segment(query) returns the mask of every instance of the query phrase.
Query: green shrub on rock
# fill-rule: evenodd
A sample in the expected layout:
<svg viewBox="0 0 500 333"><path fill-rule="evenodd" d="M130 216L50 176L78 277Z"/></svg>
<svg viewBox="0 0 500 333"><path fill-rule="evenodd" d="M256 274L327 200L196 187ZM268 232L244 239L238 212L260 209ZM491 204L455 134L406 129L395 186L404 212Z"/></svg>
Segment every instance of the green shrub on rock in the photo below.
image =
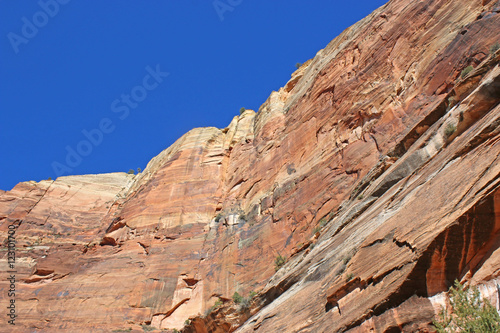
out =
<svg viewBox="0 0 500 333"><path fill-rule="evenodd" d="M275 271L278 271L286 262L286 258L282 256L279 254L275 259Z"/></svg>
<svg viewBox="0 0 500 333"><path fill-rule="evenodd" d="M498 43L496 43L492 45L491 45L490 49L490 53L493 57L495 55L498 50L500 50L500 43L496 42Z"/></svg>
<svg viewBox="0 0 500 333"><path fill-rule="evenodd" d="M461 74L461 78L465 78L470 72L474 70L474 67L472 66L467 66L466 68L462 70Z"/></svg>
<svg viewBox="0 0 500 333"><path fill-rule="evenodd" d="M462 284L456 280L455 287L450 288L449 294L451 308L447 310L443 309L438 318L433 323L438 333L463 332L479 332L483 333L496 332L500 332L500 317L495 307L488 302L485 298L481 300L478 288L464 288Z"/></svg>

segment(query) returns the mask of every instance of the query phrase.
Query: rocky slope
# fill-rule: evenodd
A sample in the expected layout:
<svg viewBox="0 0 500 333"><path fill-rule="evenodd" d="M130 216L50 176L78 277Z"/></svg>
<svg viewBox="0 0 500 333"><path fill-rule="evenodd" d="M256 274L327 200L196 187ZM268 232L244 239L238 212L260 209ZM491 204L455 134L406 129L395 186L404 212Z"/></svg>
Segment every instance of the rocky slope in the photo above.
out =
<svg viewBox="0 0 500 333"><path fill-rule="evenodd" d="M186 332L365 332L432 331L431 321L445 301L444 293L456 279L479 286L484 296L498 306L497 284L500 280L500 105L500 51L490 52L491 46L500 41L500 1L474 0L393 0L354 26L349 28L294 73L291 80L277 92L273 92L257 113L247 110L224 129L210 128L194 129L153 159L141 175L112 174L62 177L54 181L20 183L12 191L0 193L0 237L5 240L0 265L8 267L7 244L9 226L16 226L16 303L18 316L14 332L109 332L115 330L182 329ZM233 304L231 298L235 291L246 297L252 290L258 294L243 306ZM8 280L1 279L0 307L7 307ZM276 273L274 263L278 255L288 260Z"/></svg>

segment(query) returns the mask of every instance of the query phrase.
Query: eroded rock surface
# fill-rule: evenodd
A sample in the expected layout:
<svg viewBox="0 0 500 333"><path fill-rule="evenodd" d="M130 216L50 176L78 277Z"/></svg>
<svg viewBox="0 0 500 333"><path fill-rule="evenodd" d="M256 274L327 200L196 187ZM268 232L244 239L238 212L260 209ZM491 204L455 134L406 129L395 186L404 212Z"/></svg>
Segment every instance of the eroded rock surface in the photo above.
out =
<svg viewBox="0 0 500 333"><path fill-rule="evenodd" d="M299 69L284 87L270 96L257 113L249 110L236 117L226 129L204 128L192 130L159 155L138 175L114 174L62 177L54 181L21 183L11 191L0 193L0 236L6 240L9 225L17 225L18 315L16 330L104 332L132 328L182 329L186 332L361 332L432 331L431 321L445 301L445 292L456 279L479 286L485 296L498 306L496 286L500 273L500 52L490 53L500 34L500 1L393 0L344 32ZM235 291L246 298L254 290L258 295L236 306L231 299ZM276 273L275 259L281 255L288 260ZM462 70L471 64L475 70L464 76ZM7 266L6 251L0 263ZM0 306L8 302L3 292Z"/></svg>

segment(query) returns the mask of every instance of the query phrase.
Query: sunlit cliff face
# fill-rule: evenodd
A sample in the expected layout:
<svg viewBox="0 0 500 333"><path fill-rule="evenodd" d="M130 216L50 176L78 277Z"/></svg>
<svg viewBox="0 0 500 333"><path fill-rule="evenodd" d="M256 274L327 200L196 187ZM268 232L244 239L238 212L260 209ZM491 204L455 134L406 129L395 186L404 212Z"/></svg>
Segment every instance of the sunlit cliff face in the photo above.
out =
<svg viewBox="0 0 500 333"><path fill-rule="evenodd" d="M444 294L456 279L479 285L494 305L498 299L495 287L499 272L499 185L500 54L489 52L500 34L500 5L494 1L416 1L396 0L384 6L337 37L314 58L302 65L279 91L273 92L257 112L245 110L224 129L210 128L193 129L153 159L138 176L123 173L61 177L54 181L19 183L12 191L0 193L0 231L3 240L15 229L15 279L17 319L15 328L20 332L36 329L106 332L122 329L183 329L187 332L245 332L426 331L445 300ZM11 281L3 280L0 287L8 291ZM6 250L1 261L8 265L9 256ZM462 73L470 65L474 70Z"/></svg>

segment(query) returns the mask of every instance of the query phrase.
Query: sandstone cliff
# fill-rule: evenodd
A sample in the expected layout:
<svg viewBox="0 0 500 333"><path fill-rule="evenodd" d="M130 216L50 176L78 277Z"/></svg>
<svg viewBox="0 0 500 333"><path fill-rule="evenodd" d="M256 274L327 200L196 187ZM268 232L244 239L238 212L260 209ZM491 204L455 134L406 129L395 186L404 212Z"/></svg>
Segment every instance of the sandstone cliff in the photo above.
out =
<svg viewBox="0 0 500 333"><path fill-rule="evenodd" d="M16 301L18 317L14 331L25 332L106 332L131 329L182 329L186 332L365 332L432 331L431 321L445 301L444 293L456 279L479 286L483 294L498 306L497 284L500 278L500 51L490 52L491 46L500 41L500 1L476 0L393 0L354 26L349 28L294 73L290 81L263 104L257 113L248 109L224 129L211 128L193 129L154 159L140 175L112 174L62 177L54 181L20 183L11 191L0 193L0 238L5 240L0 265L7 267L8 226L16 225ZM244 296L257 292L247 306L235 305L231 299L235 291ZM8 281L1 279L0 307L6 308ZM274 262L278 255L288 260L276 273Z"/></svg>

